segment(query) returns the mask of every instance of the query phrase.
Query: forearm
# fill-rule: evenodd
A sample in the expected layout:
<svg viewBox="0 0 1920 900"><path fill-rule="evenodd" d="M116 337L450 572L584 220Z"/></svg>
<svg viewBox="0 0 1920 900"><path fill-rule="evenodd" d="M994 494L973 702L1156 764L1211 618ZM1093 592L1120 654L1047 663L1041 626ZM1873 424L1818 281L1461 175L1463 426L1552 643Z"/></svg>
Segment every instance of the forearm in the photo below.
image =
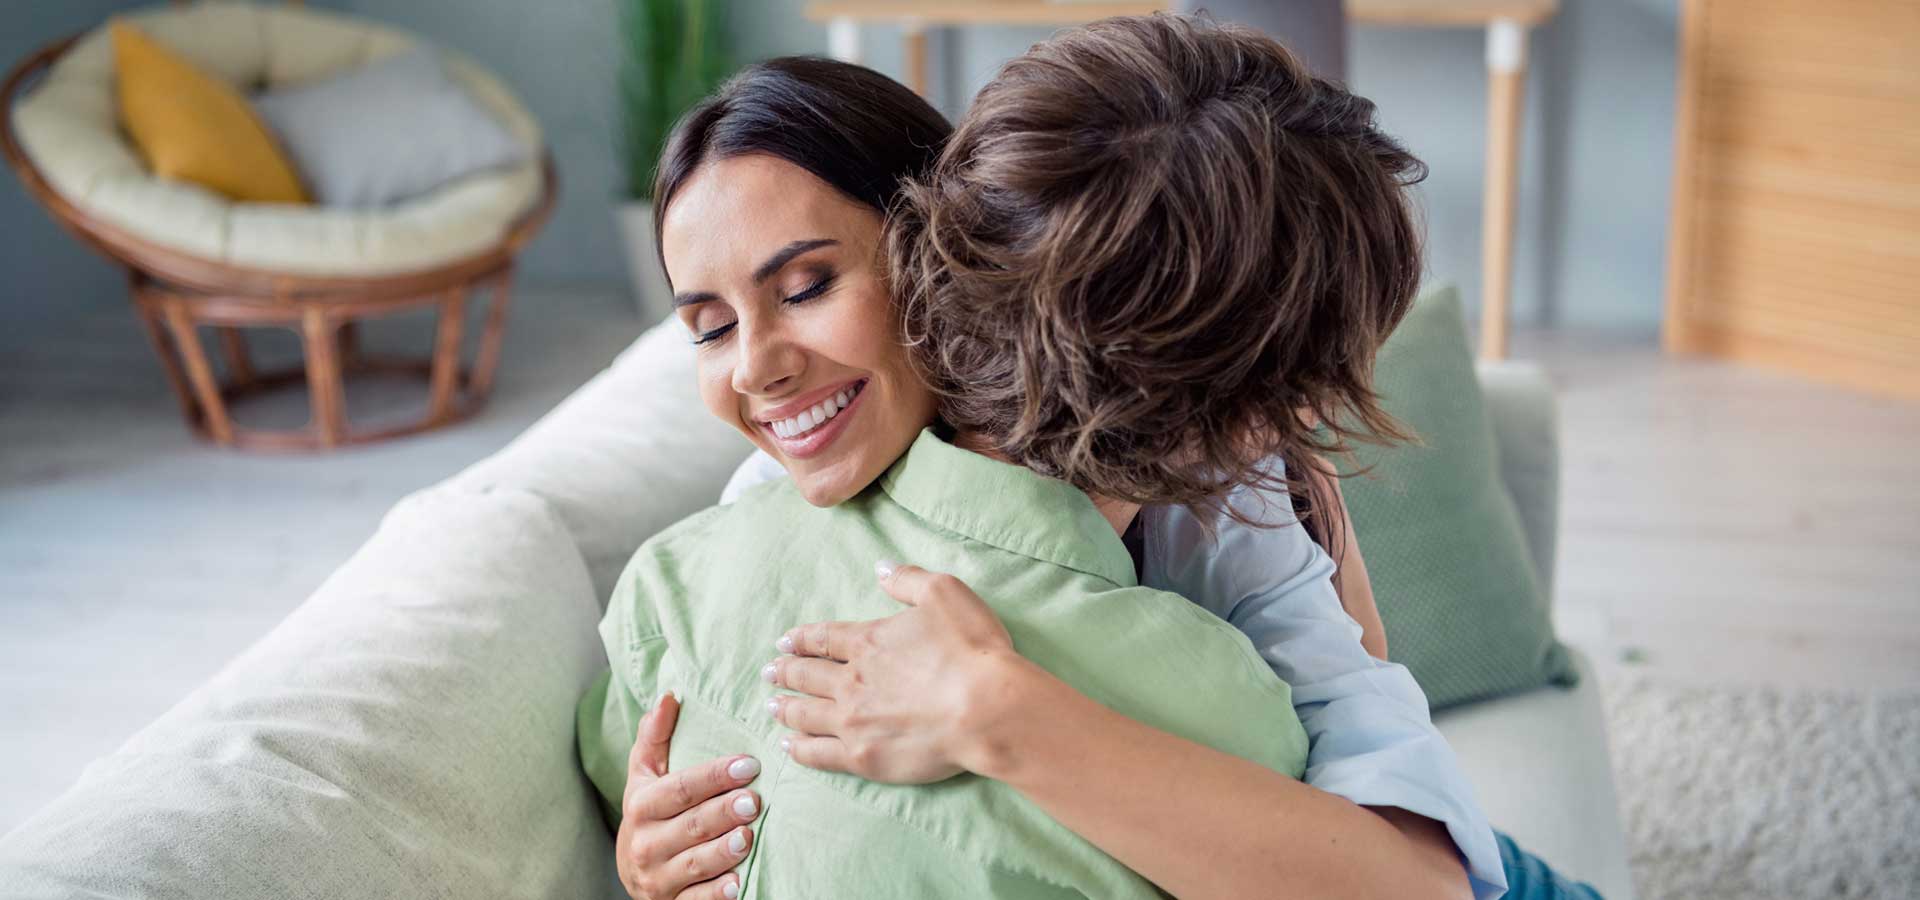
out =
<svg viewBox="0 0 1920 900"><path fill-rule="evenodd" d="M1069 828L1182 900L1286 894L1330 898L1446 898L1471 896L1465 872L1450 850L1417 839L1374 812L1248 761L1149 727L1113 712L1024 660L1013 658L1000 665L978 729L982 739L967 767L1013 787Z"/></svg>

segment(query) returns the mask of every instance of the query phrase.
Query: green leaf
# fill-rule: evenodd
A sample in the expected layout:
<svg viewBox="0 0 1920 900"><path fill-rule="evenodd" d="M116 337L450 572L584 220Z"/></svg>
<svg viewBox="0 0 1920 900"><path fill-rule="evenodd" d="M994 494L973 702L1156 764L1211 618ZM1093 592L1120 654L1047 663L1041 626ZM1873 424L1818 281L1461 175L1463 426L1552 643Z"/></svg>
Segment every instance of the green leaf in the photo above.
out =
<svg viewBox="0 0 1920 900"><path fill-rule="evenodd" d="M627 196L637 200L651 200L652 182L663 145L674 124L690 108L717 88L732 72L725 0L617 0L623 55L618 96L621 107L620 152L625 172Z"/></svg>

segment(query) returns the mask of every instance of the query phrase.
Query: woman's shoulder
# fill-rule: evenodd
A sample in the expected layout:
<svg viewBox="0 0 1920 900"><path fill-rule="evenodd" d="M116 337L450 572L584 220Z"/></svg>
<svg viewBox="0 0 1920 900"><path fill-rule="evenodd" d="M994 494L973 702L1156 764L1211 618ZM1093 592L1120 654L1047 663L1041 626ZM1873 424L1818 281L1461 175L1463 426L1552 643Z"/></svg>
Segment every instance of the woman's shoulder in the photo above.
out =
<svg viewBox="0 0 1920 900"><path fill-rule="evenodd" d="M1289 493L1281 486L1248 485L1237 488L1229 495L1227 510L1195 510L1184 506L1160 505L1142 508L1142 584L1179 593L1222 618L1231 618L1244 600L1275 595L1331 572L1330 561L1299 520ZM1268 463L1273 474L1284 474L1284 466L1277 457Z"/></svg>

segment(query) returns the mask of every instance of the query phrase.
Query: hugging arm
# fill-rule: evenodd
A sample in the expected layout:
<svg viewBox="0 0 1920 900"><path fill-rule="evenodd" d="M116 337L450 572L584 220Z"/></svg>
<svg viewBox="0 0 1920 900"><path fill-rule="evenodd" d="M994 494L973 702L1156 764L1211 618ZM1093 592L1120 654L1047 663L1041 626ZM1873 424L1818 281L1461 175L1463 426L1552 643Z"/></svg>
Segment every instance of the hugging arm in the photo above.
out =
<svg viewBox="0 0 1920 900"><path fill-rule="evenodd" d="M1278 892L1334 898L1465 898L1469 883L1444 830L1416 816L1376 813L1257 764L1148 726L1109 710L998 642L947 636L994 634L998 624L990 608L959 580L907 566L881 582L888 593L913 608L873 622L812 624L788 633L803 656L781 658L777 676L782 687L828 695L790 700L781 706L780 720L806 734L838 733L832 740L796 738L793 751L797 763L862 775L904 768L890 758L915 752L942 754L942 763L1005 782L1084 838L1182 900L1268 896ZM893 736L912 732L949 735L925 752ZM930 657L945 660L935 674L922 661ZM943 684L935 692L925 688L931 673ZM942 624L934 629L915 624L922 619Z"/></svg>
<svg viewBox="0 0 1920 900"><path fill-rule="evenodd" d="M1375 663L1360 645L1357 628L1330 587L1331 563L1299 529L1223 529L1224 545L1208 543L1196 520L1177 511L1159 520L1157 558L1189 561L1189 568L1149 573L1149 580L1194 599L1249 634L1267 659L1283 661L1301 719L1313 743L1307 778L1329 771L1347 781L1354 797L1340 796L1113 713L986 636L1003 633L987 606L953 578L933 578L921 587L891 586L888 593L916 607L900 615L857 625L822 623L788 632L800 657L782 657L775 666L780 685L812 696L782 700L777 716L795 733L793 757L803 764L891 782L911 774L963 768L1008 782L1087 839L1181 898L1262 895L1279 886L1311 896L1464 897L1470 886L1448 826L1457 821L1467 849L1493 840L1473 804L1447 778L1453 758L1427 719L1424 697L1408 678L1411 694L1376 689L1374 671L1390 687L1406 670ZM1472 890L1491 894L1501 880L1496 852L1490 865L1475 864ZM754 482L748 463L730 486L726 500ZM1265 569L1212 563L1263 560ZM1386 722L1353 734L1371 715Z"/></svg>

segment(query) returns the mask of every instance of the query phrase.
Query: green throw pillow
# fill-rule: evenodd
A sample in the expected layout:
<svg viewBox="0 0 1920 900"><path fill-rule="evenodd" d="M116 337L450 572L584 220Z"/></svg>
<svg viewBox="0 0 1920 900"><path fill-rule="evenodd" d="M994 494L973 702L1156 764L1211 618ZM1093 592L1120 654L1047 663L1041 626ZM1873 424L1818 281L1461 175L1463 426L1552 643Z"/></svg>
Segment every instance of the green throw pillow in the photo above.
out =
<svg viewBox="0 0 1920 900"><path fill-rule="evenodd" d="M1408 667L1436 708L1555 683L1572 685L1578 677L1566 649L1556 640L1517 512L1499 477L1496 440L1483 401L1456 289L1448 287L1423 295L1381 350L1376 367L1376 387L1388 412L1419 436L1419 444L1358 448L1350 468L1371 467L1370 473L1344 480L1342 485L1388 638L1390 657Z"/></svg>

